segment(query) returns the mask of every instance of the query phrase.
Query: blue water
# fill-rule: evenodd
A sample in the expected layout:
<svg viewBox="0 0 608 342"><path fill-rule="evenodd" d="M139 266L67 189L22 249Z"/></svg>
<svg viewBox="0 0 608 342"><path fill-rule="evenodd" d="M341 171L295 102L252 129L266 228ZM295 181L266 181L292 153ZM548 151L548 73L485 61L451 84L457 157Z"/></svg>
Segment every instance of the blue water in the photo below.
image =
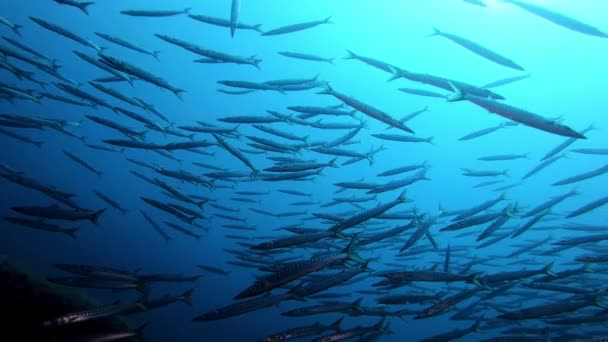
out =
<svg viewBox="0 0 608 342"><path fill-rule="evenodd" d="M372 119L355 139L359 144L343 147L364 152L383 145L372 166L366 160L336 169L327 167L313 182L238 182L235 190L270 191L257 205L231 201L233 189L213 190L165 179L188 194L202 195L239 210L247 225L258 227L256 233L225 230L221 224L233 223L214 217L212 207L205 210L212 219L200 222L210 229L197 241L166 228L173 240L167 244L135 209L142 208L161 223L173 218L144 204L138 197L164 198L159 190L129 173L134 169L151 176L152 172L127 163L125 156L199 174L207 171L190 164L196 160L232 170L248 171L245 166L223 149L211 147L214 158L177 150L174 154L181 164L151 152L131 149L119 154L89 149L78 140L51 130L21 130L16 132L45 142L40 149L0 135L0 161L45 183L76 194L79 206L94 209L106 207L92 192L99 189L130 210L126 215L108 208L97 226L89 222L65 223L64 227L79 227L78 239L3 225L0 253L40 274L59 275L52 263L98 264L155 273L200 274L197 264L203 263L233 270L229 277L205 276L196 283L192 307L180 303L127 318L135 326L148 321L145 334L149 341L251 341L282 329L316 322L332 323L339 315L299 318L283 317L279 313L305 304L289 301L279 306L216 322L192 323L192 317L232 302L232 297L253 282L256 271L225 264L234 258L222 248L243 249L224 234L277 235L272 229L300 221L296 218L271 218L248 211L249 206L278 213L303 209L287 204L302 199L285 195L276 189L292 189L313 193L313 201L330 202L338 181L387 181L374 176L380 172L403 165L429 162L429 180L407 187L407 196L414 202L396 207L395 211L414 208L435 215L439 204L448 209L465 209L499 195L490 188L472 189L481 180L462 176L460 168L510 170L504 185L516 182L550 150L567 139L525 126L510 127L472 141L457 141L462 135L506 121L468 102L455 103L398 92L399 87L427 89L445 94L449 92L401 79L388 83L389 74L354 60L342 59L348 50L393 64L406 70L443 76L478 85L522 74L486 60L441 37L427 37L432 26L466 37L501 53L523 65L532 77L494 90L507 98L506 103L549 117L563 117L563 123L579 131L593 123L599 128L587 134L588 140L575 142L572 148L598 148L608 146L605 134L605 57L608 53L607 41L565 29L511 5L488 0L486 9L457 0L397 1L242 1L239 19L250 24L263 23L263 30L332 16L333 24L285 35L264 37L253 31L238 30L232 39L228 29L207 25L182 16L162 18L137 18L120 14L121 9L192 8L192 13L228 18L231 1L99 1L90 8L90 16L52 1L0 1L0 16L24 26L20 41L59 61L62 73L83 84L83 88L113 104L117 102L84 83L107 74L74 56L73 50L94 54L92 50L38 26L27 18L32 15L61 25L107 48L107 52L168 80L170 84L186 90L182 102L174 94L143 82L105 84L124 93L151 102L177 126L203 121L225 127L233 127L215 120L221 117L236 115L265 115L267 109L287 113L287 106L299 105L320 106L340 104L334 97L316 94L317 90L290 93L260 92L237 96L217 92L219 80L262 81L291 78L311 78L318 75L335 89L381 109L397 118L428 106L429 111L407 123L421 137L434 137L434 145L389 142L371 138L370 133L383 133L386 126ZM605 195L606 177L598 177L570 186L554 187L551 183L604 165L602 157L570 153L568 159L563 159L507 192L510 199L530 208L575 187L583 195L572 197L553 209L559 216ZM63 119L82 123L71 129L93 143L123 137L84 118L84 114L94 114L142 129L141 124L102 108L97 110L44 100L39 104L18 100L14 103L0 102L0 112ZM514 260L499 259L512 251L514 242L537 241L551 235L555 240L584 232L531 230L517 240L508 239L485 249L476 250L474 237L456 239L454 234L439 233L440 223L430 229L440 248L468 246L470 250L459 255L493 256L500 265ZM448 321L445 315L423 320L391 318L390 327L394 334L380 338L384 341L413 341L455 328L466 328L471 322ZM173 36L215 50L263 59L260 70L248 65L192 63L198 56L156 38L155 33ZM602 28L608 6L605 1L537 0L533 2ZM9 207L16 205L47 205L53 203L41 194L2 180L1 216L13 215ZM160 61L100 40L93 32L112 34L159 52ZM280 123L271 126L326 142L345 134L347 130L323 130ZM443 263L444 253L436 250L402 262L406 268L427 269ZM570 223L604 224L605 207L566 222L561 216L538 225ZM277 51L298 51L336 58L335 65L291 59L278 55ZM558 270L565 269L581 249L571 249L549 258L534 257L539 265L554 261ZM136 293L117 294L100 290L85 291L101 303L136 300ZM395 261L396 250L374 249L361 254L382 259L369 265L376 270L389 269L382 262ZM476 161L480 156L529 152L529 159L491 163ZM99 178L65 157L62 148L75 153L105 173ZM152 295L183 292L192 284L154 285ZM348 287L339 287L328 292L350 292L367 288L380 278L371 277ZM1 81L28 89L39 89L36 84L19 80L3 69ZM346 317L344 327L377 322L376 318ZM345 204L328 209L309 207L308 212L340 213L353 209ZM150 132L146 140L154 142L181 141L176 137ZM263 155L247 155L259 170L272 165ZM461 339L474 341L500 334L497 329ZM301 158L327 161L330 157L302 150ZM378 195L379 204L394 200L398 190ZM243 124L238 131L244 135L263 135L255 129ZM247 138L228 141L239 148L246 147ZM323 122L355 122L344 118L326 117ZM0 34L18 39L8 28L2 25ZM337 196L359 196L363 193L350 190ZM307 226L327 227L319 221L305 221ZM37 79L52 81L47 75L36 71ZM481 268L476 271L501 272L501 268ZM514 219L508 225L522 225L526 219ZM437 291L455 286L426 286ZM300 255L307 256L317 251L308 248ZM370 305L376 302L370 295L364 301ZM531 266L512 265L512 271ZM424 237L416 246L430 244ZM387 222L390 227L408 222ZM455 255L452 263L465 262ZM213 140L211 136L197 135L201 139ZM496 312L486 314L491 322ZM15 63L28 71L31 66ZM540 294L550 299L550 291ZM359 298L355 293L347 302Z"/></svg>

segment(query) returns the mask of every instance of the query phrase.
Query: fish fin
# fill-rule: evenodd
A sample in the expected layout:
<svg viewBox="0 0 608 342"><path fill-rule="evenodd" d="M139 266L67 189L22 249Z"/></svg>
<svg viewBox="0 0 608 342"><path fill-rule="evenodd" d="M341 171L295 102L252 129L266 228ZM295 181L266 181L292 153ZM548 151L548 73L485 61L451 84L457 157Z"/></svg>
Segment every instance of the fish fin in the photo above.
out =
<svg viewBox="0 0 608 342"><path fill-rule="evenodd" d="M341 317L328 326L328 328L332 329L336 331L341 331L341 324L344 318L345 317Z"/></svg>
<svg viewBox="0 0 608 342"><path fill-rule="evenodd" d="M78 8L88 16L89 14L88 10L88 6L95 4L95 2L82 2L78 4Z"/></svg>
<svg viewBox="0 0 608 342"><path fill-rule="evenodd" d="M262 24L252 25L253 30L255 30L255 31L260 33L264 33L264 32L261 28Z"/></svg>
<svg viewBox="0 0 608 342"><path fill-rule="evenodd" d="M159 59L159 56L158 56L160 52L161 51L152 51L152 55L157 61L161 61Z"/></svg>
<svg viewBox="0 0 608 342"><path fill-rule="evenodd" d="M91 215L90 219L93 223L97 224L98 222L99 217L105 212L106 208L104 208L100 210L96 212L95 212Z"/></svg>
<svg viewBox="0 0 608 342"><path fill-rule="evenodd" d="M329 16L323 20L323 23L328 24L334 24L333 20L332 22L331 20L332 16L331 15Z"/></svg>
<svg viewBox="0 0 608 342"><path fill-rule="evenodd" d="M435 27L431 27L431 28L433 32L427 35L426 37L429 37L441 35L441 31Z"/></svg>
<svg viewBox="0 0 608 342"><path fill-rule="evenodd" d="M449 81L448 82L449 84L454 93L447 96L447 101L450 102L454 102L464 100L465 95L462 90L457 87L453 82Z"/></svg>
<svg viewBox="0 0 608 342"><path fill-rule="evenodd" d="M194 290L193 288L186 291L182 294L179 296L180 300L189 305L192 305L192 302L191 297Z"/></svg>
<svg viewBox="0 0 608 342"><path fill-rule="evenodd" d="M74 228L72 229L67 229L63 231L64 233L68 235L72 238L75 239L77 238L76 233L79 229L78 228Z"/></svg>
<svg viewBox="0 0 608 342"><path fill-rule="evenodd" d="M554 262L551 262L543 268L543 272L547 274L547 275L556 276L557 276L553 271Z"/></svg>
<svg viewBox="0 0 608 342"><path fill-rule="evenodd" d="M21 37L20 29L24 27L22 25L14 24L11 28L16 35L20 37Z"/></svg>

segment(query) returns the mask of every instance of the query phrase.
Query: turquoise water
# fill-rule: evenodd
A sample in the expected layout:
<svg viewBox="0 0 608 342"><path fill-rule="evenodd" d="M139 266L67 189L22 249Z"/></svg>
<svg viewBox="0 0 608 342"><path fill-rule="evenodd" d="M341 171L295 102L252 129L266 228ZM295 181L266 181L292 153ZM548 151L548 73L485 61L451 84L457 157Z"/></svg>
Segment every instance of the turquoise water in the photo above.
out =
<svg viewBox="0 0 608 342"><path fill-rule="evenodd" d="M278 306L215 322L190 322L194 316L231 303L233 296L252 283L259 271L225 264L235 258L223 249L248 250L224 235L241 233L256 243L284 234L273 229L298 222L314 213L333 213L347 218L355 207L344 204L330 208L289 206L297 199L276 190L291 189L312 193L314 202L327 203L334 197L369 196L354 189L335 196L333 183L348 181L386 182L376 174L399 166L429 162L428 179L406 187L411 202L394 209L438 215L438 205L450 210L468 208L501 194L490 190L500 186L522 182L507 193L510 201L528 209L574 188L582 194L555 206L553 216L537 225L555 229L532 229L517 240L508 239L481 250L474 237L456 238L457 234L438 231L447 221L440 221L430 229L439 247L410 259L395 258L409 231L391 243L360 251L365 259L379 257L369 265L377 272L393 268L384 263L398 261L407 269L442 268L446 246L463 248L450 261L455 265L466 264L465 256L491 257L495 266L479 265L475 272L497 273L514 260L532 259L538 266L554 261L556 270L570 268L573 258L588 251L573 248L548 257L525 255L518 259L504 258L519 244L551 238L555 240L591 233L559 229L562 225L581 223L602 226L605 207L573 219L564 218L570 211L605 195L605 175L568 186L551 186L555 181L604 166L603 157L573 153L528 180L520 180L547 152L568 138L519 125L471 141L457 141L463 135L507 121L467 101L450 103L443 99L417 96L397 91L402 87L430 90L448 96L448 91L400 79L388 82L391 74L347 58L347 50L392 64L404 70L447 77L479 86L500 79L531 73L530 78L492 89L506 98L503 102L551 118L562 117L562 123L580 132L593 123L597 128L569 148L606 148L604 102L606 40L565 29L510 4L487 0L485 9L459 0L395 1L241 1L239 21L261 25L263 30L330 17L333 23L281 36L263 36L253 31L239 29L231 39L229 29L203 24L182 15L160 18L130 17L119 12L128 9L178 9L192 7L191 13L229 18L231 2L100 1L90 7L90 15L52 1L0 2L0 16L23 26L21 38L2 25L0 34L19 41L60 62L61 72L106 101L128 109L127 105L98 92L85 82L109 75L76 57L74 49L94 56L94 51L36 25L28 15L59 24L106 48L105 52L158 75L185 92L181 101L170 92L137 80L132 88L124 82L104 84L131 97L138 97L155 105L176 127L204 122L230 128L217 118L240 115L266 115L267 110L289 113L286 107L295 105L324 106L341 104L335 97L316 94L322 88L295 92L260 91L243 95L218 93L219 80L263 81L315 77L328 82L334 89L380 109L397 119L428 106L428 111L407 123L421 138L433 137L434 144L389 142L371 137L373 133L401 134L396 128L385 132L386 125L357 113L368 122L354 140L359 142L342 148L364 152L383 146L371 165L366 160L337 168L327 168L312 181L270 182L242 179L231 188L205 189L169 178L163 179L188 194L196 194L241 211L236 215L257 231L232 231L221 227L231 222L215 216L220 211L204 206L206 232L197 241L166 228L173 240L166 244L137 211L141 207L160 223L173 218L144 204L139 196L170 200L158 189L130 174L129 169L159 177L153 171L130 164L126 156L171 169L183 169L196 174L210 172L190 164L197 161L236 171L249 172L245 165L219 147L206 148L214 157L179 151L172 154L180 163L146 150L128 149L121 154L90 149L79 140L50 129L14 131L43 142L41 149L1 135L2 153L0 161L44 183L75 194L79 206L94 209L108 207L92 191L101 190L130 211L124 214L108 208L97 226L87 222L64 222L65 227L80 227L77 240L56 234L20 229L5 224L0 253L45 275L59 275L52 263L76 263L113 266L150 273L202 274L196 264L209 264L233 271L228 277L205 276L196 283L153 285L151 294L180 293L194 285L193 306L180 304L128 317L133 326L148 321L145 334L149 341L181 340L248 341L282 330L319 321L328 324L340 316L335 314L299 318L281 317L280 312L315 303L285 302ZM0 112L32 117L39 116L81 122L70 130L99 145L103 139L123 139L121 135L85 119L85 114L97 115L142 130L144 125L104 108L84 108L42 99L40 104L24 100L0 101ZM472 321L451 321L448 314L422 320L390 318L393 334L379 338L384 341L414 341L452 329L469 327ZM153 36L162 33L208 48L239 56L258 56L261 71L249 65L193 63L198 56ZM574 1L536 1L535 3L602 29L608 4L600 0ZM433 27L465 37L513 60L525 68L525 73L497 65L441 37L428 37ZM54 203L40 194L3 180L2 216L10 216L14 205L48 205ZM348 132L277 123L271 127L310 137L312 141L330 141ZM511 177L494 187L472 188L484 179L461 176L461 168L508 171ZM94 31L113 35L159 52L159 61L101 40ZM327 292L353 293L346 302L362 297L367 305L375 304L375 296L356 295L355 290L365 290L381 278L371 277ZM138 294L87 289L86 293L107 304L117 300L134 301ZM247 150L248 135L271 137L244 123L238 129L241 139L228 139L233 146ZM280 51L296 51L335 59L333 64L290 59L276 53ZM99 178L67 158L61 149L70 150L105 173ZM2 82L38 92L43 89L2 69ZM270 191L255 204L233 201L235 191ZM476 160L481 156L530 153L528 159L489 163ZM421 284L431 292L448 291L451 295L473 284ZM279 213L304 210L308 214L293 218L278 218L255 214L248 207ZM145 141L164 144L185 139L150 131ZM375 201L361 204L367 209L394 199L401 190L380 194ZM376 317L345 317L344 327L376 323ZM304 149L296 157L326 162L332 157ZM266 155L247 155L258 170L272 166ZM461 339L474 341L502 334L497 327ZM324 249L298 248L281 256L308 257ZM47 83L57 81L27 64L14 62ZM493 304L529 304L520 297L498 297ZM498 321L495 310L484 308L485 323ZM302 221L306 227L324 229L330 226L320 221ZM326 116L322 122L359 122L353 119ZM531 320L524 326L548 327L542 320ZM527 219L513 218L507 226L521 226ZM555 293L539 291L538 298L548 301ZM539 267L515 263L509 270ZM396 220L381 227L407 224L409 220ZM214 140L211 135L199 133L196 140ZM426 306L396 306L391 308L422 309ZM415 246L431 246L424 237ZM602 330L600 325L575 332ZM63 95L49 83L47 91ZM335 244L343 247L347 240L334 240ZM595 279L604 279L599 270ZM339 157L339 165L349 157Z"/></svg>

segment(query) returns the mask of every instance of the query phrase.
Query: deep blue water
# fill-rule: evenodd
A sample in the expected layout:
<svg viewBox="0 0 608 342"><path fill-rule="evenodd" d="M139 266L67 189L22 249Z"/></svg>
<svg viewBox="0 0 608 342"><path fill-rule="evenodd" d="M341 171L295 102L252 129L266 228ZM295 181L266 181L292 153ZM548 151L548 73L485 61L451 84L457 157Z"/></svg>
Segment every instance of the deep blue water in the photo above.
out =
<svg viewBox="0 0 608 342"><path fill-rule="evenodd" d="M208 189L168 179L164 179L188 194L206 196L223 205L240 209L239 216L257 232L229 231L221 226L231 222L213 216L214 208L204 208L211 220L200 222L210 230L198 241L166 229L174 239L166 244L135 209L143 208L161 223L173 218L144 204L138 197L165 198L159 189L132 175L132 169L152 176L153 172L127 163L125 156L147 161L171 169L179 168L198 174L208 172L190 163L200 161L235 171L250 171L222 148L211 147L212 157L182 151L173 154L181 164L149 151L128 149L123 154L92 150L78 140L49 129L14 131L44 142L40 149L0 135L2 147L0 161L42 182L76 194L77 205L96 210L108 206L94 195L93 190L105 192L130 211L126 215L109 208L97 226L89 222L63 223L65 227L80 227L76 241L64 235L22 229L3 223L0 254L45 275L60 275L51 263L84 263L139 269L148 273L201 274L196 265L200 262L232 270L228 277L206 275L196 283L191 307L181 303L128 318L134 324L149 322L145 332L149 341L249 341L277 331L318 321L330 323L340 315L324 315L304 318L283 317L279 313L305 304L294 302L207 324L190 322L196 315L231 303L232 297L254 281L255 270L227 265L233 259L223 248L246 250L224 234L248 234L255 243L277 234L275 228L300 222L297 218L272 218L251 212L252 207L277 213L304 210L345 215L354 208L345 204L326 209L288 205L300 199L280 193L278 189L293 189L313 193L312 199L326 204L333 196L367 196L356 189L334 195L336 181L384 182L375 174L403 165L429 162L428 180L407 187L407 197L414 202L401 205L395 211L415 208L420 212L436 215L440 204L447 209L465 209L499 195L491 189L519 181L550 150L567 139L525 126L510 127L471 141L458 141L459 137L506 120L468 102L449 103L442 99L403 94L400 87L427 89L448 95L448 92L402 79L387 83L390 74L354 60L343 59L347 49L415 72L428 73L480 85L499 79L523 74L477 56L442 37L427 37L433 26L471 39L518 62L531 74L531 78L493 89L508 99L504 102L555 119L579 132L592 123L598 128L570 148L605 148L605 56L608 55L605 39L579 34L508 4L487 0L488 7L482 8L458 0L382 1L241 1L239 21L262 25L265 29L332 16L334 23L291 34L265 37L253 31L237 30L233 39L228 29L193 21L183 14L166 18L138 18L120 14L120 10L192 7L191 12L229 18L231 1L98 1L87 16L75 9L51 1L5 1L0 3L0 16L24 26L20 38L3 25L0 34L18 40L60 62L61 72L83 85L81 87L112 103L118 101L96 91L85 82L108 75L76 57L73 50L94 54L95 51L42 28L27 17L38 17L69 29L107 48L107 53L135 64L186 90L181 101L172 93L138 80L133 88L126 83L112 83L107 86L152 103L176 125L194 125L197 120L225 127L235 126L217 121L218 118L235 115L266 115L267 109L287 114L287 105L325 106L341 103L330 96L316 94L320 89L283 94L270 91L228 96L216 91L219 80L245 80L259 82L277 79L320 77L335 89L381 109L398 119L427 105L430 110L407 123L421 137L434 137L434 144L385 142L370 136L371 133L397 132L371 118L355 139L359 143L343 147L364 152L383 145L372 165L365 160L338 168L325 168L313 181L291 182L238 181L234 189ZM439 232L441 222L430 229L439 246L468 248L452 256L452 264L465 264L462 256L494 257L493 264L506 265L514 260L504 258L519 243L541 240L550 235L553 240L589 233L559 229L561 223L605 224L603 207L574 219L563 218L568 212L605 195L605 175L572 185L558 187L551 183L604 165L603 157L573 153L507 192L509 199L528 209L575 188L581 193L554 207L555 216L537 226L555 226L553 231L532 229L517 240L507 239L485 249L475 249L475 237L455 238L455 234ZM83 116L92 113L141 130L142 125L107 109L91 109L45 100L0 102L0 113L58 118L82 123L69 129L86 137L88 142L103 144L101 140L123 138L116 132L92 123ZM450 321L448 315L413 321L411 316L390 319L394 334L382 337L383 341L414 341L450 329L468 327L471 322ZM215 50L241 56L258 56L262 61L260 71L250 65L202 64L192 62L198 56L156 38L154 34L166 34ZM603 23L608 4L599 0L569 1L536 0L534 3L608 30ZM11 205L47 205L53 203L41 194L2 180L1 216L12 215ZM511 178L496 186L479 189L472 186L486 179L461 176L461 168L508 170ZM298 135L311 135L311 140L333 140L348 130L324 130L282 123L271 125ZM550 257L523 255L520 259L532 259L539 265L555 261L555 270L567 269L576 255L589 253L575 247ZM101 40L94 32L111 34L159 52L159 61ZM408 270L443 265L444 251L422 253L415 258L400 260ZM360 253L367 258L381 258L369 265L377 271L391 268L382 263L395 261L396 250L373 247ZM277 55L278 51L295 51L336 58L334 64L296 60ZM101 303L137 299L136 293L115 294L104 290L85 291ZM235 190L270 191L256 205L231 200ZM63 148L82 157L105 173L98 177L75 164L62 153ZM487 163L476 159L488 155L529 153L529 159ZM239 148L248 148L246 135L264 135L249 125L239 126L242 137L228 142ZM152 294L179 293L192 284L153 285ZM26 89L41 89L34 83L19 80L2 69L2 81ZM372 277L328 292L352 292L371 288ZM147 142L180 141L184 139L153 132L147 134ZM264 157L272 155L247 155L258 169L270 167L272 163ZM344 327L377 322L376 318L346 317ZM298 157L322 162L330 157L302 149ZM432 291L464 288L463 285L421 284ZM50 83L53 79L26 64L14 63ZM461 340L479 340L501 334L493 329ZM378 204L393 200L400 191L391 191L377 196ZM475 271L500 272L504 267L481 266ZM327 117L322 122L356 122L347 118ZM303 221L316 229L329 227L320 221ZM296 252L304 258L318 251L300 248ZM507 226L519 226L527 220L514 218ZM541 299L551 299L552 292L538 292ZM494 321L496 314L487 308L487 321ZM532 267L526 265L510 265L511 271ZM363 296L366 304L375 304L374 296ZM213 136L198 133L197 138L213 141ZM408 223L403 221L387 222L387 227ZM430 246L424 237L416 245ZM495 299L497 303L523 299ZM51 93L63 94L49 85ZM372 201L364 204L367 209L374 205ZM354 293L347 301L360 297Z"/></svg>

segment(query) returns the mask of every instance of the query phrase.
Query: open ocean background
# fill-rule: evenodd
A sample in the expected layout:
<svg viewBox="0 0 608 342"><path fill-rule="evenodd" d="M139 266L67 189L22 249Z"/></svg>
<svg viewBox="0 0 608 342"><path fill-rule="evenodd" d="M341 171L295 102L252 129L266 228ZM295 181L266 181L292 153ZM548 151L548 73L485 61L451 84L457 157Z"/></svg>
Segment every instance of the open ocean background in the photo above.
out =
<svg viewBox="0 0 608 342"><path fill-rule="evenodd" d="M225 264L233 258L223 248L245 249L223 235L230 233L247 234L252 238L285 235L272 229L300 221L296 218L277 218L259 215L247 209L256 208L278 213L295 210L340 213L354 208L341 206L326 209L289 206L296 199L275 190L291 189L313 193L312 199L324 204L332 199L336 181L380 181L375 174L403 165L429 162L428 180L407 187L407 197L414 201L396 209L415 209L435 215L440 204L447 209L465 209L501 194L490 189L516 182L549 151L567 138L522 126L506 128L472 141L457 141L463 135L506 121L466 101L456 103L399 92L398 87L438 90L403 79L387 82L390 74L353 60L344 60L348 50L414 71L444 76L477 85L523 74L491 63L440 37L426 37L434 27L466 37L503 54L523 65L532 77L494 90L507 98L506 103L549 117L563 117L563 123L580 132L592 123L599 129L587 133L588 140L575 141L573 148L608 148L606 108L606 61L608 41L567 30L513 6L489 0L487 9L456 0L307 1L242 0L239 20L268 28L331 17L334 23L287 35L264 37L253 31L238 30L232 39L228 29L203 24L182 15L164 18L138 18L119 14L122 9L192 8L191 12L226 18L230 15L230 1L97 0L87 16L76 9L45 0L0 1L0 16L24 26L21 41L60 62L62 73L82 83L107 75L76 57L72 51L95 52L36 25L27 16L33 16L62 25L108 49L108 53L157 74L185 91L182 101L169 92L138 80L133 88L124 82L107 85L124 93L151 102L178 126L201 121L233 128L215 119L235 115L265 115L268 109L287 114L287 105L338 105L338 100L313 90L283 94L266 90L238 96L216 92L218 80L261 81L319 76L337 90L371 104L398 118L428 106L429 111L407 123L422 137L434 137L434 144L388 142L372 138L369 133L397 133L372 118L355 139L361 142L346 148L362 151L385 145L371 166L367 161L337 168L327 168L314 181L284 182L242 181L235 185L236 190L271 191L254 204L231 201L234 189L208 189L170 180L186 193L209 197L218 203L241 210L237 215L258 230L254 232L229 231L221 227L226 221L212 215L214 209L204 209L210 220L200 222L210 230L197 240L166 230L174 239L167 244L136 210L143 207L158 222L170 220L169 215L146 206L138 197L162 198L161 191L128 172L136 169L152 177L153 171L139 168L124 160L127 156L172 169L184 169L196 174L208 172L191 164L195 160L231 170L248 171L243 164L218 147L207 148L215 157L180 151L172 153L181 163L145 150L127 149L122 154L91 150L78 140L50 130L28 130L27 136L45 143L40 148L0 135L0 161L31 177L77 195L78 205L97 210L107 206L92 191L101 190L130 211L126 215L109 208L95 225L88 221L68 222L61 226L80 228L77 239L15 227L3 222L0 254L45 276L62 274L50 264L73 263L113 266L149 273L203 274L196 264L214 265L232 271L229 276L204 275L197 283L153 285L151 295L176 294L194 286L193 306L177 303L168 307L127 317L134 327L148 321L145 334L148 341L251 341L280 330L320 321L329 324L341 315L333 314L295 318L280 316L281 312L312 303L286 301L275 307L215 322L190 322L194 316L230 303L234 295L253 282L256 271ZM605 165L605 157L573 153L507 192L510 199L530 208L574 188L582 193L560 204L555 211L561 215L606 195L606 175L570 186L554 187L550 183ZM82 123L72 129L90 142L119 138L119 134L91 122L83 115L93 114L134 126L134 122L103 107L97 110L43 100L39 104L19 100L13 103L0 101L0 113L59 118ZM391 318L390 328L395 334L381 337L380 341L416 341L443 331L470 326L471 322L451 321L445 315L421 320ZM600 0L529 0L608 31L608 2ZM197 56L154 37L154 33L172 36L209 48L241 56L257 55L262 61L260 70L248 65L193 63ZM439 247L468 247L451 259L458 263L458 255L504 256L514 250L511 238L484 249L475 249L475 239L461 238L431 229ZM48 197L1 179L0 216L10 216L14 205L50 205ZM494 187L473 189L482 179L462 177L460 168L509 170L511 177ZM159 61L101 40L93 32L108 33L160 52ZM334 140L347 130L322 130L281 123L272 126L299 135L312 135L312 140ZM570 221L554 217L538 225L559 225L566 221L603 226L608 208L601 208ZM105 290L82 290L102 304L137 300L137 293L115 293ZM402 262L409 268L429 268L443 261L445 252L428 252ZM335 65L297 60L278 55L277 51L296 51L336 58ZM535 257L539 265L555 261L555 269L564 269L582 250L570 249L551 257ZM552 232L532 229L519 239L536 242L550 235L555 241L578 233L557 228ZM362 297L371 306L374 297L355 294L380 278L370 278L329 292L351 292L350 302ZM490 163L477 161L480 156L529 152L529 159ZM105 173L99 178L65 157L62 148L75 153ZM395 261L396 251L378 247L361 255ZM1 81L31 89L38 87L1 70ZM346 317L343 326L375 324L377 317ZM259 170L273 165L262 155L247 155ZM146 140L156 142L184 140L151 131ZM474 341L497 335L495 330L466 336L462 341ZM396 198L399 190L378 195L377 201L383 204ZM238 131L244 135L261 135L256 129L243 124ZM301 157L326 161L331 157L303 151ZM425 286L436 292L454 287L438 283ZM376 271L387 269L380 261L369 264ZM0 35L19 38L2 25ZM514 260L496 258L493 264L506 265ZM505 269L481 267L475 271L499 272ZM236 146L246 146L244 138L229 141ZM344 118L326 117L323 122L348 121ZM552 292L539 292L540 299L551 299ZM508 267L519 271L531 266L515 264ZM337 196L360 195L354 189ZM97 92L110 103L118 101ZM423 237L417 244L430 245ZM38 78L51 82L46 74ZM82 88L94 92L88 83ZM491 322L495 314L486 315Z"/></svg>

